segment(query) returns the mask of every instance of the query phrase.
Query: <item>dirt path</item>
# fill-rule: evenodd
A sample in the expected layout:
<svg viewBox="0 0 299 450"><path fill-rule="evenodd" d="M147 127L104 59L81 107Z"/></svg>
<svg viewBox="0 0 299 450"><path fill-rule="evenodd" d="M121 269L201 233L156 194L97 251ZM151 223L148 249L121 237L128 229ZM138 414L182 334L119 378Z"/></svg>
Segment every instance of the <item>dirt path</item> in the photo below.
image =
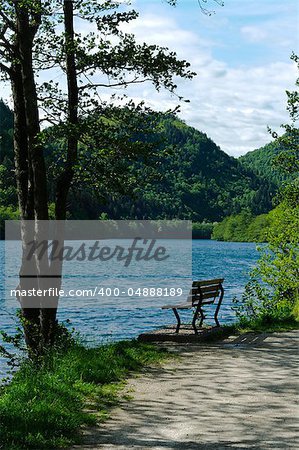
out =
<svg viewBox="0 0 299 450"><path fill-rule="evenodd" d="M157 450L182 449L190 450L247 449L299 449L298 432L299 418L298 395L298 332L289 332L280 334L264 335L248 334L241 338L231 338L219 344L174 347L183 356L180 360L167 364L162 368L150 369L139 378L130 380L128 386L134 390L134 400L127 402L112 412L112 418L102 425L88 432L85 445L73 447L77 449L134 450L152 449Z"/></svg>

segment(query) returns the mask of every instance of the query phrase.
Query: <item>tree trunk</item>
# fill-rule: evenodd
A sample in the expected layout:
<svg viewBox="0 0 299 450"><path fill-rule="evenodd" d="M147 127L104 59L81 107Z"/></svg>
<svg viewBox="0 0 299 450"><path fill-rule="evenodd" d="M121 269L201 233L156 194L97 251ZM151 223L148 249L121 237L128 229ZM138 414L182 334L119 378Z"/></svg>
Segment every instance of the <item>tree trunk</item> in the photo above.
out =
<svg viewBox="0 0 299 450"><path fill-rule="evenodd" d="M19 205L23 225L21 230L22 236L22 243L26 242L29 238L24 225L24 221L33 220L34 216L33 176L29 160L27 133L26 116L23 89L21 66L17 63L12 68L11 75L11 79L14 108L14 148L16 177ZM32 356L38 353L39 341L39 322L40 312L39 308L26 308L26 305L21 302L25 340L29 352ZM20 278L19 289L26 289L32 286L32 281L23 277L25 270L25 260L26 250L23 245L23 252L20 270Z"/></svg>
<svg viewBox="0 0 299 450"><path fill-rule="evenodd" d="M25 259L28 251L26 243L34 240L39 241L45 234L47 225L44 221L48 221L48 210L47 177L42 145L39 141L40 133L39 111L33 64L33 43L39 24L40 16L38 10L41 2L37 2L34 24L30 23L29 11L21 4L16 4L17 52L19 57L18 70L18 78L15 84L15 110L22 111L22 117L18 117L16 136L20 136L26 143L19 149L16 137L16 165L19 179L18 186L20 188L19 199L22 220L35 220L34 225L23 222L22 229L23 257L20 274L20 284L24 289L33 288L44 290L49 287L49 261L47 256L40 261L36 256L29 261ZM36 304L28 303L28 299L22 300L22 308L24 323L25 340L30 354L40 354L45 346L52 345L56 326L56 307L48 310L47 304L48 298L44 298L38 304L38 299L34 299ZM18 124L22 118L22 129ZM22 108L18 110L22 102ZM20 112L15 113L20 116Z"/></svg>
<svg viewBox="0 0 299 450"><path fill-rule="evenodd" d="M28 254L27 242L35 240L39 243L40 238L47 229L44 221L48 221L48 208L47 177L42 145L39 141L40 129L38 103L33 65L33 49L35 36L41 21L41 2L36 0L35 4L27 6L20 2L15 2L16 24L16 39L15 43L16 59L14 74L12 80L15 115L15 163L22 223L22 233L23 253L20 274L20 287L24 289L32 288L45 289L54 286L59 288L61 283L62 261L50 265L48 255L40 261L36 256L28 262L27 258ZM67 159L64 171L57 182L55 211L57 220L64 221L66 217L66 210L67 198L73 177L74 165L77 159L77 152L78 142L76 129L78 122L78 93L75 52L73 1L65 0L63 4L65 23L65 36L66 62L68 89L68 126ZM53 344L55 335L58 298L52 299L51 308L48 307L49 298L43 298L40 305L36 299L36 305L29 304L27 299L22 299L22 310L24 321L24 329L27 346L30 354L39 354L43 352L43 348ZM58 224L57 231L62 245L62 227ZM58 277L51 281L51 273ZM34 221L33 225L26 221Z"/></svg>
<svg viewBox="0 0 299 450"><path fill-rule="evenodd" d="M74 171L74 165L77 161L78 143L77 133L78 117L78 101L79 95L78 91L76 65L75 53L75 49L73 1L69 0L64 0L63 6L64 12L65 40L66 62L67 85L68 91L68 130L67 157L66 166L60 178L57 182L55 212L57 220L65 220L66 216L66 206L67 198L73 177Z"/></svg>

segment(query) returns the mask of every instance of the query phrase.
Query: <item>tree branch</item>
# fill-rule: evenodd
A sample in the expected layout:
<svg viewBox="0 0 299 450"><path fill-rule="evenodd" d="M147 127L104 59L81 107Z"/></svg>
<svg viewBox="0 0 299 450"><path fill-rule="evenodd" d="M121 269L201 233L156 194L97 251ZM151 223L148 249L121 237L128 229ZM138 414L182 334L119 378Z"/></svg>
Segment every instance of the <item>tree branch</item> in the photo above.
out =
<svg viewBox="0 0 299 450"><path fill-rule="evenodd" d="M4 22L7 26L10 29L15 32L16 32L16 28L14 22L10 19L6 15L1 9L0 12L0 18L1 16Z"/></svg>
<svg viewBox="0 0 299 450"><path fill-rule="evenodd" d="M99 83L94 83L96 84L91 83L84 85L83 85L78 88L80 92L81 91L85 89L95 88L102 87L108 87L106 88L117 87L126 86L126 85L143 83L147 81L152 81L152 79L150 78L146 78L141 80L136 79L128 81L120 82L111 84Z"/></svg>
<svg viewBox="0 0 299 450"><path fill-rule="evenodd" d="M0 39L2 42L2 47L11 52L15 51L14 50L14 48L12 44L7 40L5 36L5 33L7 29L8 28L1 30L0 35Z"/></svg>
<svg viewBox="0 0 299 450"><path fill-rule="evenodd" d="M10 75L12 74L12 70L7 66L1 62L0 63L0 70L1 70L6 73Z"/></svg>

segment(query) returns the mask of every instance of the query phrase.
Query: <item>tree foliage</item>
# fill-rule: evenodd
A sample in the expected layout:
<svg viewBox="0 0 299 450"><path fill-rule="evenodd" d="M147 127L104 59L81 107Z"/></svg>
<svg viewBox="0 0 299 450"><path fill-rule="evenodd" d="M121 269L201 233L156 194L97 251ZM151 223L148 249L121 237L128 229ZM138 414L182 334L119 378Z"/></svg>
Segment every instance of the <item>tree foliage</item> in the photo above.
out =
<svg viewBox="0 0 299 450"><path fill-rule="evenodd" d="M272 215L273 220L267 235L269 245L262 251L262 257L253 273L242 300L236 309L241 317L258 318L264 320L278 320L295 316L295 311L298 312L299 292L299 226L298 163L299 159L298 142L299 131L297 127L299 102L299 96L297 91L291 92L287 91L287 106L290 116L290 123L281 126L286 132L280 137L272 131L272 135L276 140L276 144L279 148L280 152L276 160L277 167L284 172L294 174L294 179L282 191L280 196L281 202ZM292 59L298 64L298 57L293 54ZM295 86L299 85L298 78Z"/></svg>
<svg viewBox="0 0 299 450"><path fill-rule="evenodd" d="M249 152L239 158L239 160L243 166L254 172L258 176L268 182L272 183L275 187L277 189L286 181L292 178L290 174L283 173L277 166L276 162L275 164L276 159L280 152L280 148L275 141L273 141L260 148Z"/></svg>
<svg viewBox="0 0 299 450"><path fill-rule="evenodd" d="M299 118L299 92L296 90L292 91L286 91L287 97L287 110L289 113L290 119L290 123L281 125L284 132L282 136L278 136L277 132L271 131L273 137L275 138L280 151L276 159L276 165L283 172L299 175L299 130L297 125ZM293 60L299 70L299 58L294 52L291 56L291 60ZM299 87L299 77L296 81L296 86Z"/></svg>
<svg viewBox="0 0 299 450"><path fill-rule="evenodd" d="M268 214L262 214L254 217L249 211L244 211L239 214L226 217L223 221L215 225L212 235L212 238L217 240L224 241L251 242L266 242L267 238L267 231L271 224L272 212Z"/></svg>
<svg viewBox="0 0 299 450"><path fill-rule="evenodd" d="M261 257L256 268L252 271L250 281L246 287L242 300L236 302L236 307L238 315L243 319L261 320L266 322L283 320L292 317L299 299L299 207L291 208L285 203L281 203L271 214L272 222L266 233L268 244L266 247L261 248Z"/></svg>

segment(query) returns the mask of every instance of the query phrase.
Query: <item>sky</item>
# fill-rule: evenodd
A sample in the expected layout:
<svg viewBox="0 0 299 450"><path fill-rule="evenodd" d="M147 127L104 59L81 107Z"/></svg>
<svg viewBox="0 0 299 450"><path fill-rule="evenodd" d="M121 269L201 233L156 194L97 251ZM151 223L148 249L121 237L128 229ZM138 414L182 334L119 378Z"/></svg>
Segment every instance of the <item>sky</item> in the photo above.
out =
<svg viewBox="0 0 299 450"><path fill-rule="evenodd" d="M228 154L237 156L265 145L272 139L267 130L267 125L278 131L280 124L288 121L285 90L294 90L297 75L295 64L289 59L292 51L299 53L299 2L295 0L224 0L224 7L219 6L214 0L206 0L205 7L215 12L208 16L202 13L197 0L178 0L176 7L172 7L164 0L132 0L129 9L134 7L140 14L138 19L126 24L124 30L135 34L138 41L157 44L168 47L171 51L175 51L180 59L185 59L191 63L191 70L196 72L197 76L192 80L175 80L178 86L177 93L190 101L190 103L182 103L179 115L186 123L205 133ZM145 100L148 105L157 110L173 109L178 103L178 98L165 91L156 92L149 83L128 88L127 94L138 100ZM9 94L7 86L0 85L0 96L8 100Z"/></svg>
<svg viewBox="0 0 299 450"><path fill-rule="evenodd" d="M272 139L267 130L267 125L278 131L280 124L288 121L288 115L286 111L286 89L294 90L297 76L295 64L289 59L292 51L299 52L299 2L295 0L224 0L223 8L212 0L207 0L206 7L215 13L209 16L201 13L197 0L179 0L175 8L160 0L134 0L134 7L141 12L139 19L127 26L128 30L136 34L139 39L164 45L177 52L178 56L189 61L192 69L198 75L191 81L178 81L178 93L191 101L182 105L180 116L186 123L206 133L226 152L235 157L265 145ZM154 108L165 109L176 104L178 100L163 92L155 95L149 88L140 89L140 97L145 97Z"/></svg>

